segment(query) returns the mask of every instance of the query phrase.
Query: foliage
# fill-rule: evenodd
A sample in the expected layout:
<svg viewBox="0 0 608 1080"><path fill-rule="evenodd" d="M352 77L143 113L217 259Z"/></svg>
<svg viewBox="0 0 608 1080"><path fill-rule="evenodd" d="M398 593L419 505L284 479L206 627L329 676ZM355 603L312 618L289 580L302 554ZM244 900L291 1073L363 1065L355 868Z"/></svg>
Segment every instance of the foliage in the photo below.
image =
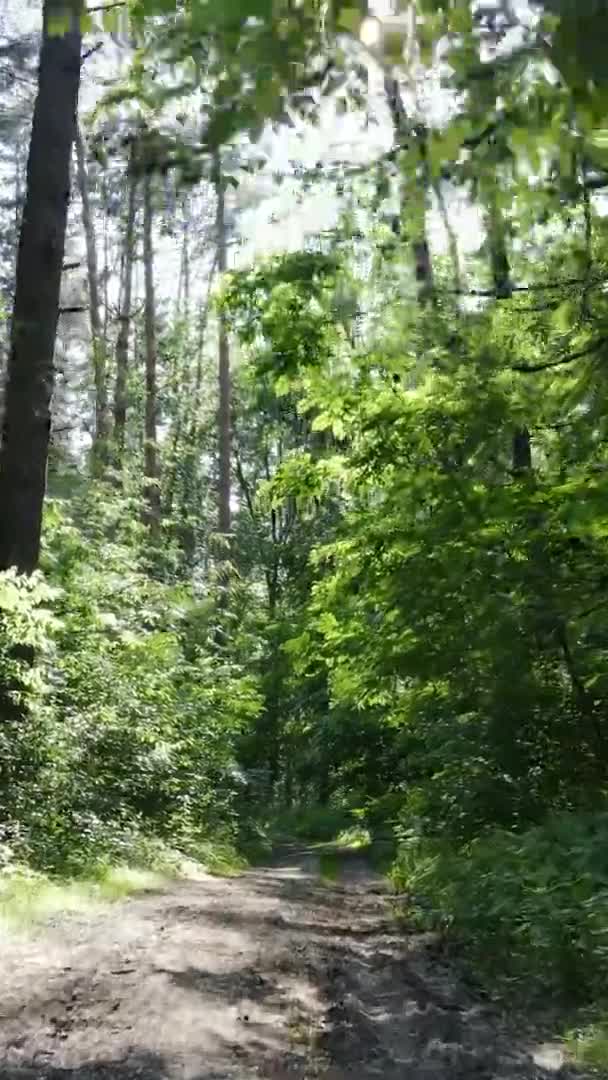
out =
<svg viewBox="0 0 608 1080"><path fill-rule="evenodd" d="M39 576L25 581L4 574L5 650L12 665L4 679L15 682L10 652L13 642L37 647L36 665L19 666L18 700L20 707L17 738L5 725L3 792L6 838L37 867L72 871L95 859L128 857L140 833L164 837L187 853L200 851L210 833L234 835L234 802L240 788L233 747L260 707L254 680L229 662L204 652L204 641L192 620L198 606L189 589L152 580L135 548L127 545L118 510L106 497L101 516L87 515L87 531L82 533L60 502L50 503L46 566L56 585L51 589Z"/></svg>
<svg viewBox="0 0 608 1080"><path fill-rule="evenodd" d="M420 897L427 910L426 920L443 926L449 936L461 944L476 973L495 981L498 973L520 997L525 986L527 993L542 995L549 992L570 1001L584 1001L603 993L608 929L608 879L607 842L608 820L605 813L583 815L563 814L522 833L493 830L457 851L440 841L430 845L414 833L404 836L392 874L397 890Z"/></svg>
<svg viewBox="0 0 608 1080"><path fill-rule="evenodd" d="M565 1044L574 1062L583 1067L597 1070L600 1075L605 1075L608 1070L608 1022L604 1020L596 1020L588 1023L581 1024L567 1031L565 1038Z"/></svg>
<svg viewBox="0 0 608 1080"><path fill-rule="evenodd" d="M15 867L10 874L4 873L0 880L0 927L30 929L32 925L48 919L58 912L84 912L93 911L104 903L117 901L135 893L161 887L168 879L168 873L127 867L114 867L103 872L98 871L91 881L79 880L60 883L40 873L35 873L28 867Z"/></svg>
<svg viewBox="0 0 608 1080"><path fill-rule="evenodd" d="M350 845L399 842L393 880L421 900L482 971L503 967L511 983L587 997L599 992L605 959L608 648L606 355L608 347L608 232L601 192L607 187L606 80L598 50L607 17L600 4L491 5L417 0L413 19L391 18L368 53L356 42L364 10L347 4L138 0L128 5L134 50L126 81L114 84L96 112L99 173L106 184L112 154L121 180L128 146L131 185L114 184L121 214L124 185L140 198L141 174L162 173L166 192L207 179L200 201L237 186L229 160L254 173L266 157L251 144L294 116L317 120L323 98L356 99L373 72L384 102L368 92L365 121L394 125L376 162L302 171L337 181L347 213L314 251L292 252L224 274L215 301L199 306L185 293L196 245L188 246L186 205L179 302L173 314L149 294L146 327L136 309L125 316L148 367L130 363L124 447L101 481L92 479L80 441L52 457L42 571L27 579L0 574L0 820L4 838L21 859L44 871L102 868L173 847L220 869L240 865L234 847L265 854L276 836ZM231 374L232 534L215 536L217 454L216 393L209 352L220 319L242 347ZM142 512L152 429L159 511L153 530ZM479 248L464 256L458 206L477 213ZM422 90L439 84L437 117ZM434 249L438 217L446 234L444 255ZM161 228L176 234L169 205ZM326 872L334 873L333 848L324 853Z"/></svg>

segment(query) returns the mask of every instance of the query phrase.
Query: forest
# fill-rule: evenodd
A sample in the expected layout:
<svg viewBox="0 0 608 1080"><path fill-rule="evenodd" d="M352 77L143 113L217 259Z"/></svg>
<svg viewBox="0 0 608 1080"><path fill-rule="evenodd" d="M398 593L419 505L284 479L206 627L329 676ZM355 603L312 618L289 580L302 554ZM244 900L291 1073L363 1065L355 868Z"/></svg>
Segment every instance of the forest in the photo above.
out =
<svg viewBox="0 0 608 1080"><path fill-rule="evenodd" d="M437 931L482 983L500 978L501 994L595 1008L604 999L608 938L608 333L608 4L601 0L173 0L45 0L29 7L8 2L0 18L0 345L0 865L3 881L98 877L114 865L163 866L183 857L219 871L262 861L279 841L360 844L389 877L412 925ZM591 1056L601 1040L608 1065L608 1024L597 1023Z"/></svg>

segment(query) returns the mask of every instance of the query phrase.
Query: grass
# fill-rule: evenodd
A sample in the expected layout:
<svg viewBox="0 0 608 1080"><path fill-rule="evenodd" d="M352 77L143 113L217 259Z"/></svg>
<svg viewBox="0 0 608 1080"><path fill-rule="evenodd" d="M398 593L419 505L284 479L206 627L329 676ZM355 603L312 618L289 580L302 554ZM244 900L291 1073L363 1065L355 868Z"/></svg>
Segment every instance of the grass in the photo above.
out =
<svg viewBox="0 0 608 1080"><path fill-rule="evenodd" d="M593 1070L599 1075L608 1077L608 1017L572 1029L565 1034L565 1045L569 1055L575 1064Z"/></svg>
<svg viewBox="0 0 608 1080"><path fill-rule="evenodd" d="M57 915L89 912L132 895L166 888L170 882L182 878L195 879L204 874L229 877L241 872L249 864L230 842L199 841L189 848L187 855L170 849L157 842L142 846L137 865L109 865L102 863L84 868L77 876L57 877L34 871L23 864L9 863L0 874L0 930L22 930L48 921Z"/></svg>
<svg viewBox="0 0 608 1080"><path fill-rule="evenodd" d="M92 878L55 880L20 867L0 878L0 926L7 928L26 929L31 926L48 920L59 914L85 912L105 904L115 902L135 893L161 888L167 883L167 877L155 871L117 866L108 869Z"/></svg>

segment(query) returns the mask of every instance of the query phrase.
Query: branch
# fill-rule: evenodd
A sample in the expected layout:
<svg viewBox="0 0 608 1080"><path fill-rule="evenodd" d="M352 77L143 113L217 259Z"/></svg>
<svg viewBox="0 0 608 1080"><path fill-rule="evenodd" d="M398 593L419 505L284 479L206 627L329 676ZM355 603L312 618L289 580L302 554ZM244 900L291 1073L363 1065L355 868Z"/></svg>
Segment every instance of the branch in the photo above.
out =
<svg viewBox="0 0 608 1080"><path fill-rule="evenodd" d="M522 293L555 290L579 285L587 288L591 286L605 284L608 279L604 278L599 278L589 283L586 278L570 278L553 282L541 283L534 283L527 285L515 285L511 287L510 293ZM495 298L501 300L510 300L512 295L499 296L495 289L480 290L445 289L441 291L454 295L460 295L487 298Z"/></svg>
<svg viewBox="0 0 608 1080"><path fill-rule="evenodd" d="M88 306L77 305L79 306L67 306L59 308L59 315L80 313L84 313L88 310Z"/></svg>
<svg viewBox="0 0 608 1080"><path fill-rule="evenodd" d="M126 0L113 0L113 2L85 8L87 14L108 11L114 9L127 7Z"/></svg>
<svg viewBox="0 0 608 1080"><path fill-rule="evenodd" d="M249 485L244 475L239 453L237 448L235 448L235 471L242 491L244 495L249 512L253 522L257 523L257 514L253 502Z"/></svg>
<svg viewBox="0 0 608 1080"><path fill-rule="evenodd" d="M608 185L608 175L604 175L588 178L586 179L585 184L587 191L596 191L605 189Z"/></svg>
<svg viewBox="0 0 608 1080"><path fill-rule="evenodd" d="M577 613L573 617L576 619L580 619L585 618L589 616L599 610L608 605L608 599L604 598L604 599L595 604L589 608Z"/></svg>
<svg viewBox="0 0 608 1080"><path fill-rule="evenodd" d="M97 42L95 45L82 54L80 62L81 67L89 57L97 52L103 48L103 42Z"/></svg>
<svg viewBox="0 0 608 1080"><path fill-rule="evenodd" d="M578 352L549 363L534 365L510 365L510 370L522 373L536 373L566 365L591 354L597 351L608 342L608 338L603 337L585 347Z"/></svg>

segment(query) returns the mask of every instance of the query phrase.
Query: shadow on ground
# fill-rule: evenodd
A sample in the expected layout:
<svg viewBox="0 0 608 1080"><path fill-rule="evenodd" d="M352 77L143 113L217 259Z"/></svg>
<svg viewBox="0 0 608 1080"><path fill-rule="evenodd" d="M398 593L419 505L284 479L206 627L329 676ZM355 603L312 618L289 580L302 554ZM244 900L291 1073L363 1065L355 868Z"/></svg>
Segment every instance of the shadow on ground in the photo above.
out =
<svg viewBox="0 0 608 1080"><path fill-rule="evenodd" d="M290 851L271 867L233 879L183 883L164 894L134 899L89 922L66 919L32 939L4 943L0 981L0 1080L313 1080L364 1080L376 1076L388 1080L565 1080L576 1075L557 1058L555 1068L547 1069L531 1055L532 1036L513 1032L505 1018L475 997L446 963L429 935L402 936L391 922L381 886L361 855L343 859L338 883L325 885L318 879L316 854Z"/></svg>

